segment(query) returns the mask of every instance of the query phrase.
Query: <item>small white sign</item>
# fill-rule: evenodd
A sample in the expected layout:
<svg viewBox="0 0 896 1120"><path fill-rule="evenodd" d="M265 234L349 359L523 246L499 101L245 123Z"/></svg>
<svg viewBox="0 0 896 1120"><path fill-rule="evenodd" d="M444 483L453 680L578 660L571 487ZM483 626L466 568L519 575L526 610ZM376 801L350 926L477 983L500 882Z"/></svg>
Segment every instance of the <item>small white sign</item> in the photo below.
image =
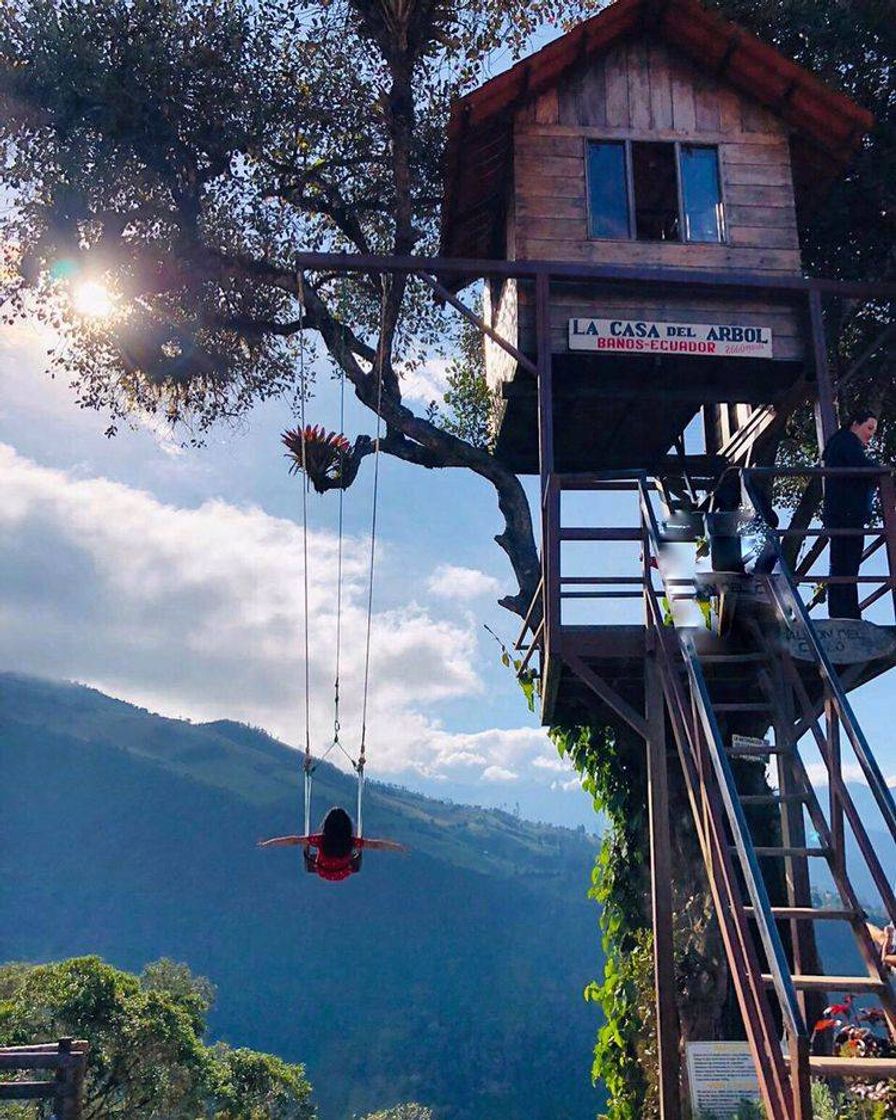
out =
<svg viewBox="0 0 896 1120"><path fill-rule="evenodd" d="M722 325L593 318L574 318L569 320L568 329L569 349L617 354L673 354L712 357L754 357L771 358L773 354L773 335L769 326L749 326L735 323Z"/></svg>
<svg viewBox="0 0 896 1120"><path fill-rule="evenodd" d="M738 1106L744 1101L757 1102L761 1100L758 1080L749 1047L745 1042L688 1042L686 1049L687 1071L692 1106L695 1111L705 1110L722 1120L736 1116Z"/></svg>
<svg viewBox="0 0 896 1120"><path fill-rule="evenodd" d="M736 750L740 752L745 752L750 750L754 751L757 757L767 757L769 745L766 739L735 734L732 737L732 749Z"/></svg>

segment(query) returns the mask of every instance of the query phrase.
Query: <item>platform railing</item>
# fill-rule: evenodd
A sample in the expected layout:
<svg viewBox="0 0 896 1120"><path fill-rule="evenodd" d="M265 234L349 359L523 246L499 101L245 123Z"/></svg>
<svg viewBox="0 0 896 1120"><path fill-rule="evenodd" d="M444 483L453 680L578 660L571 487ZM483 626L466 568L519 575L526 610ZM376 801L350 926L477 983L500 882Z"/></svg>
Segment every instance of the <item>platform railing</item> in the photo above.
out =
<svg viewBox="0 0 896 1120"><path fill-rule="evenodd" d="M785 624L798 629L818 669L825 691L839 724L844 730L891 836L896 840L896 803L852 708L837 672L812 622L806 605L797 591L797 582L779 548L778 555L779 578L770 578L768 583L780 617ZM896 922L896 897L888 879L874 858L878 871L875 880L891 920ZM857 821L858 817L843 783L840 762L827 755L823 758L829 768L832 790L837 787ZM752 479L759 471L744 471L744 488L755 509L762 507L756 492ZM888 537L893 528L893 513L884 504L885 533ZM887 586L896 586L892 566L886 579ZM877 471L890 479L889 471Z"/></svg>
<svg viewBox="0 0 896 1120"><path fill-rule="evenodd" d="M894 621L896 621L896 487L891 466L874 466L850 468L811 467L761 467L745 468L740 474L750 488L753 507L760 511L766 504L757 492L757 482L789 478L813 480L842 479L875 480L879 491L882 523L859 528L795 527L791 524L773 529L781 546L788 539L814 540L808 553L790 573L790 582L799 587L808 585L828 587L834 584L854 584L875 589L859 604L861 612L866 610L889 592L893 595ZM835 577L811 574L811 569L824 553L832 538L858 536L872 539L861 555L861 566L881 549L886 551L887 569L883 575L861 574L854 577Z"/></svg>
<svg viewBox="0 0 896 1120"><path fill-rule="evenodd" d="M16 1075L25 1072L53 1072L53 1079L25 1080L14 1076L13 1080L0 1080L0 1101L51 1101L55 1120L80 1120L82 1088L89 1046L86 1041L64 1037L53 1043L13 1046L0 1048L0 1073Z"/></svg>

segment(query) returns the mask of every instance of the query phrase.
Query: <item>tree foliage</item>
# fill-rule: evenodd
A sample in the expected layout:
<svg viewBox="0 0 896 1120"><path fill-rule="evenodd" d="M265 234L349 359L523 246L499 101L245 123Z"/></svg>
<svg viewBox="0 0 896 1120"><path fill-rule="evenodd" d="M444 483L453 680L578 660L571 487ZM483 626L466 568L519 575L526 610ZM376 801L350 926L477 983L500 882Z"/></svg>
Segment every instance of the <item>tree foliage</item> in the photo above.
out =
<svg viewBox="0 0 896 1120"><path fill-rule="evenodd" d="M86 1039L90 1044L84 1090L84 1120L129 1120L136 1116L156 1120L313 1120L315 1113L310 1101L311 1088L300 1065L291 1065L271 1055L222 1045L208 1046L202 1041L215 990L205 978L193 976L186 966L164 959L147 966L140 978L115 968L96 957L82 957L51 964L32 966L16 964L0 966L0 1045L11 1045L70 1036ZM36 1103L24 1116L44 1115Z"/></svg>
<svg viewBox="0 0 896 1120"><path fill-rule="evenodd" d="M448 105L479 76L494 51L518 53L543 18L563 15L565 0L444 3L440 0L338 0L299 7L281 0L255 6L247 0L16 0L0 9L0 181L16 200L0 226L7 254L3 283L7 317L36 311L61 334L51 360L74 383L80 404L104 410L115 421L146 412L162 415L194 439L217 420L236 417L265 397L305 392L311 340L345 373L362 403L381 410L387 428L382 450L426 467L469 467L494 484L506 525L499 541L509 554L522 594L511 608L525 609L539 577L530 515L519 481L487 452L462 416L454 425L413 413L402 397L402 373L453 341L448 322L423 284L403 278L296 271L295 254L303 249L403 254L434 251L441 194L440 159ZM104 282L118 297L115 314L90 319L73 309L72 288L86 279ZM365 435L352 448L357 460L370 453L374 442Z"/></svg>
<svg viewBox="0 0 896 1120"><path fill-rule="evenodd" d="M480 449L491 449L496 431L495 400L486 382L483 340L480 330L466 319L460 329L456 351L447 368L446 375L447 386L442 400L449 410L441 422L446 430ZM481 315L481 301L477 301L475 311Z"/></svg>
<svg viewBox="0 0 896 1120"><path fill-rule="evenodd" d="M415 1102L408 1102L369 1114L362 1120L433 1120L432 1110Z"/></svg>
<svg viewBox="0 0 896 1120"><path fill-rule="evenodd" d="M604 816L606 821L600 850L593 870L590 896L601 905L600 921L605 959L603 979L586 987L585 998L600 1003L606 1017L596 1042L593 1076L604 1080L610 1096L607 1120L645 1120L658 1115L655 1073L651 1068L648 1051L656 1030L650 1001L652 958L648 920L645 913L645 897L649 894L647 856L646 781L643 749L607 728L551 728L551 735L561 755L569 757L583 778L583 787L592 797L596 811ZM644 985L645 963L649 979Z"/></svg>
<svg viewBox="0 0 896 1120"><path fill-rule="evenodd" d="M747 27L874 113L875 126L846 174L838 176L819 205L801 214L800 236L805 266L809 274L847 280L892 280L896 274L896 74L892 62L896 54L896 22L890 0L868 0L863 4L826 0L712 0L725 15ZM886 462L896 462L896 426L891 422L896 408L896 390L891 372L895 338L891 336L856 376L843 382L839 395L842 420L856 404L866 404L879 411L881 422L875 449ZM894 320L892 304L832 300L827 307L832 372L836 379L845 378L854 363ZM811 410L803 409L794 414L782 451L785 462L814 461L818 452Z"/></svg>

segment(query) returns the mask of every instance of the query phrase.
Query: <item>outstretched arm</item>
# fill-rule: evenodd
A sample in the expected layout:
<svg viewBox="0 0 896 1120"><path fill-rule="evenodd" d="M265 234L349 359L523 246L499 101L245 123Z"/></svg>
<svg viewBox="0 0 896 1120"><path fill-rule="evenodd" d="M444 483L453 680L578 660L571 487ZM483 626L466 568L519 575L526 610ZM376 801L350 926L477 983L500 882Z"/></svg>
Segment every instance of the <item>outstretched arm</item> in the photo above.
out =
<svg viewBox="0 0 896 1120"><path fill-rule="evenodd" d="M360 847L366 850L382 850L406 852L408 850L406 846L400 843L394 841L382 839L370 839L366 838L357 838L356 844Z"/></svg>
<svg viewBox="0 0 896 1120"><path fill-rule="evenodd" d="M276 846L296 846L300 845L309 846L312 842L311 836L283 836L269 839L258 842L257 846L261 847Z"/></svg>

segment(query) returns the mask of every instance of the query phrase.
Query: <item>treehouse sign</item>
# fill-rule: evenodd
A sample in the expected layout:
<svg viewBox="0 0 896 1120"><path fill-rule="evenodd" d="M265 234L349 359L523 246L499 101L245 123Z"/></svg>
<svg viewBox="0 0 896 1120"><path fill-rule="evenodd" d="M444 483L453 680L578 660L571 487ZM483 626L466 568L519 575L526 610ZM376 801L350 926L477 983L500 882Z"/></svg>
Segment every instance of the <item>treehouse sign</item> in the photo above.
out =
<svg viewBox="0 0 896 1120"><path fill-rule="evenodd" d="M773 354L771 327L740 324L702 324L620 319L573 318L569 320L569 349L573 350L620 354L669 354L711 357L771 358Z"/></svg>

